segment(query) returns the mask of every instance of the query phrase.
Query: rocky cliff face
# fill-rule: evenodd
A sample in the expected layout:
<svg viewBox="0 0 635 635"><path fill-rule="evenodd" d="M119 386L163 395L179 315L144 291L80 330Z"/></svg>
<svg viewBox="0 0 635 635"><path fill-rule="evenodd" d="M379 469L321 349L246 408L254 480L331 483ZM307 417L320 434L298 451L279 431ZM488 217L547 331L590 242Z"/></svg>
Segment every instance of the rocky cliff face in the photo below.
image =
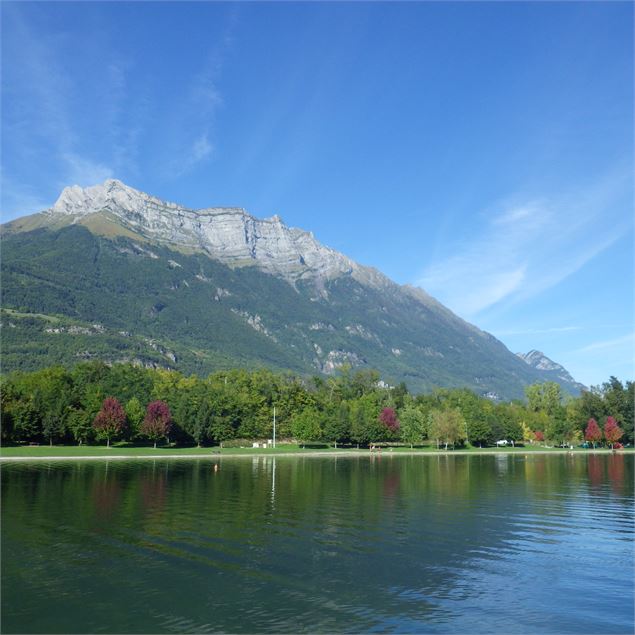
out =
<svg viewBox="0 0 635 635"><path fill-rule="evenodd" d="M581 384L577 383L568 371L561 365L555 362L549 358L540 351L536 350L532 350L527 353L516 353L517 356L530 366L538 370L553 373L559 379L565 382L574 384L581 389L585 387Z"/></svg>
<svg viewBox="0 0 635 635"><path fill-rule="evenodd" d="M319 243L312 233L286 226L278 216L259 220L240 208L209 208L193 210L174 203L166 202L127 186L120 181L111 179L102 184L86 188L75 186L65 188L54 206L43 213L54 221L65 215L71 223L81 222L93 214L108 214L129 231L156 242L193 251L202 251L215 259L234 267L254 265L264 271L282 277L292 283L300 279L313 279L319 283L343 275L351 275L361 283L380 287L391 282L376 270L359 265L342 254Z"/></svg>

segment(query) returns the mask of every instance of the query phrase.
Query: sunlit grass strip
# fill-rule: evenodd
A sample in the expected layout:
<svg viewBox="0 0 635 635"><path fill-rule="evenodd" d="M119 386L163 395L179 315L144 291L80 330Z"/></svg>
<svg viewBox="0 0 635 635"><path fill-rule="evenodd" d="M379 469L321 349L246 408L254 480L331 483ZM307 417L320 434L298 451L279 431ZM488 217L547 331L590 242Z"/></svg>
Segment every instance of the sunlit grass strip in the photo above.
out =
<svg viewBox="0 0 635 635"><path fill-rule="evenodd" d="M163 458L232 456L303 455L361 455L384 456L393 454L517 454L540 453L564 453L573 452L580 454L598 452L610 454L611 450L599 448L595 450L580 448L569 449L534 446L510 448L484 448L472 447L445 451L432 446L416 447L411 450L409 446L383 447L381 451L370 452L368 448L358 449L354 447L338 448L316 445L303 447L293 444L281 444L274 448L173 447L167 446L158 448L120 445L112 445L109 449L105 446L12 446L0 448L0 459L23 458L109 458L142 457ZM627 448L619 452L633 453L634 448Z"/></svg>

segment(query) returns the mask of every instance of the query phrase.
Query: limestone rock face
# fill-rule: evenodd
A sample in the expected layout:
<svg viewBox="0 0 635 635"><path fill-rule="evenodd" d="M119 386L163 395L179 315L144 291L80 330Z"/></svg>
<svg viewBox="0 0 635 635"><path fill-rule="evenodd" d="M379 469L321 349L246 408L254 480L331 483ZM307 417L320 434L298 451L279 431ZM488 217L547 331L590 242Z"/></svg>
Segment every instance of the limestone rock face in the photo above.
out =
<svg viewBox="0 0 635 635"><path fill-rule="evenodd" d="M553 372L555 376L563 381L571 383L581 388L586 388L581 384L579 384L563 366L555 362L549 358L540 351L536 350L532 350L527 353L515 353L519 357L529 365L538 370Z"/></svg>
<svg viewBox="0 0 635 635"><path fill-rule="evenodd" d="M282 277L292 283L300 279L327 280L343 275L351 275L360 282L381 288L392 283L377 270L359 265L342 254L321 244L310 232L287 227L277 215L266 219L257 219L241 208L208 208L195 210L164 201L134 189L117 180L111 179L100 185L84 188L74 186L65 188L54 206L44 213L52 215L67 215L77 222L89 215L107 213L128 230L152 240L196 251L202 251L230 266L256 266L265 271Z"/></svg>
<svg viewBox="0 0 635 635"><path fill-rule="evenodd" d="M566 372L563 367L547 357L540 351L532 350L525 354L521 353L516 354L528 364L541 370L549 370L562 371Z"/></svg>

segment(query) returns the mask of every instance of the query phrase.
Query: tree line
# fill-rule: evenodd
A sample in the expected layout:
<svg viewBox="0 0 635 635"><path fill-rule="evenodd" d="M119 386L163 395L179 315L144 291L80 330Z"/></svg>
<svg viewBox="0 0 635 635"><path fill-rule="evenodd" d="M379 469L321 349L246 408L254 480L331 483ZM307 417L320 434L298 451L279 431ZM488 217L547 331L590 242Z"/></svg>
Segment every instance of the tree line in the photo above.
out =
<svg viewBox="0 0 635 635"><path fill-rule="evenodd" d="M215 372L204 378L174 371L92 361L79 364L72 369L51 367L33 372L15 372L0 378L3 443L91 443L115 440L157 442L164 440L183 445L212 445L271 438L273 406L276 410L277 437L300 441L364 446L384 442L398 442L414 446L426 443L445 448L468 444L485 448L503 439L512 444L543 442L565 444L633 443L635 384L629 380L624 384L615 378L574 398L564 395L559 385L551 381L526 387L526 400L499 404L462 388L438 389L429 394L411 395L403 383L391 388L380 381L377 371L342 369L336 376L307 378L263 369L254 371L239 369Z"/></svg>

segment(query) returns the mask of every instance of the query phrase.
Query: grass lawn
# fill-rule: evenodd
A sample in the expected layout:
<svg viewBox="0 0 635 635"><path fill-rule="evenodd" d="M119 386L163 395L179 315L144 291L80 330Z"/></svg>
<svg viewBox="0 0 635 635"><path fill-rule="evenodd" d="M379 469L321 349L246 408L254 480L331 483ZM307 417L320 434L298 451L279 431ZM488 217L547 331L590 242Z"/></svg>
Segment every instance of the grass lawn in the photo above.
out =
<svg viewBox="0 0 635 635"><path fill-rule="evenodd" d="M105 445L97 446L51 446L47 445L33 446L9 446L0 448L0 458L37 458L124 457L139 457L150 456L158 458L164 457L193 456L207 457L220 454L224 456L241 455L317 454L321 453L354 454L369 454L368 448L344 447L335 448L327 445L309 444L303 448L295 444L280 444L275 448L251 448L185 447L161 446L154 448L150 446L135 446L124 443L112 444L109 449ZM449 449L448 454L498 454L543 452L556 453L569 452L565 449L536 446L495 448L483 448L473 447L455 450ZM385 455L410 453L427 454L438 452L435 446L416 447L411 450L409 446L383 447L381 454ZM575 447L573 453L587 453L592 451ZM621 452L634 452L633 448L627 448ZM595 451L611 452L600 449ZM445 453L442 447L439 451Z"/></svg>
<svg viewBox="0 0 635 635"><path fill-rule="evenodd" d="M295 444L281 444L275 448L248 448L190 447L158 446L156 449L150 446L136 446L123 443L119 444L115 443L108 448L104 445L94 446L90 445L74 446L45 445L33 446L8 446L0 448L0 458L25 457L70 457L149 456L207 456L220 454L225 455L254 455L306 453L321 452L350 452L351 450L318 445L302 448Z"/></svg>

